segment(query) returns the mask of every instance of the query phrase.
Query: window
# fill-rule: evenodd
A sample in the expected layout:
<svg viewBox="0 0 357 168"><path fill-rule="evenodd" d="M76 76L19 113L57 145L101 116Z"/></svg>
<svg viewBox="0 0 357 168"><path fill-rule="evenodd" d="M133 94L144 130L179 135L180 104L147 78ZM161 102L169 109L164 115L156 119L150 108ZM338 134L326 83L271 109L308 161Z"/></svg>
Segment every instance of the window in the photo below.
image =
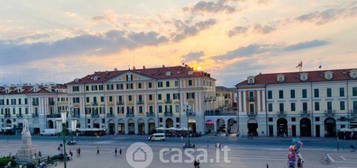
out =
<svg viewBox="0 0 357 168"><path fill-rule="evenodd" d="M271 117L268 118L269 122L273 122L273 118Z"/></svg>
<svg viewBox="0 0 357 168"><path fill-rule="evenodd" d="M150 101L153 100L153 95L151 94L150 93L149 98Z"/></svg>
<svg viewBox="0 0 357 168"><path fill-rule="evenodd" d="M344 89L343 87L339 89L339 91L340 97L345 97L345 87Z"/></svg>
<svg viewBox="0 0 357 168"><path fill-rule="evenodd" d="M294 99L295 97L295 90L293 89L291 90L290 91L290 98Z"/></svg>
<svg viewBox="0 0 357 168"><path fill-rule="evenodd" d="M274 104L270 103L268 105L268 111L271 112L273 111L273 105Z"/></svg>
<svg viewBox="0 0 357 168"><path fill-rule="evenodd" d="M103 85L99 85L99 90L104 90L104 89Z"/></svg>
<svg viewBox="0 0 357 168"><path fill-rule="evenodd" d="M86 103L89 103L90 102L90 98L88 97L86 97Z"/></svg>
<svg viewBox="0 0 357 168"><path fill-rule="evenodd" d="M195 99L195 93L193 92L191 93L187 93L186 97L187 95L187 99Z"/></svg>
<svg viewBox="0 0 357 168"><path fill-rule="evenodd" d="M331 88L327 88L327 97L332 97L332 89Z"/></svg>
<svg viewBox="0 0 357 168"><path fill-rule="evenodd" d="M332 110L332 102L327 102L327 110Z"/></svg>
<svg viewBox="0 0 357 168"><path fill-rule="evenodd" d="M142 83L138 83L138 88L141 89L142 87Z"/></svg>
<svg viewBox="0 0 357 168"><path fill-rule="evenodd" d="M302 89L302 98L307 98L307 89Z"/></svg>
<svg viewBox="0 0 357 168"><path fill-rule="evenodd" d="M143 113L143 107L141 106L139 106L139 113Z"/></svg>
<svg viewBox="0 0 357 168"><path fill-rule="evenodd" d="M316 111L320 111L320 103L319 102L315 102L314 105L315 112Z"/></svg>
<svg viewBox="0 0 357 168"><path fill-rule="evenodd" d="M91 88L92 91L96 91L97 89L97 85L92 85Z"/></svg>
<svg viewBox="0 0 357 168"><path fill-rule="evenodd" d="M293 116L291 119L292 122L295 122L296 120L295 116L294 118Z"/></svg>
<svg viewBox="0 0 357 168"><path fill-rule="evenodd" d="M295 103L291 103L291 111L296 111L296 104Z"/></svg>
<svg viewBox="0 0 357 168"><path fill-rule="evenodd" d="M73 103L79 103L80 102L80 98L78 97L73 97L73 101L72 99Z"/></svg>
<svg viewBox="0 0 357 168"><path fill-rule="evenodd" d="M174 93L173 96L174 101L175 100L180 99L180 94L178 93Z"/></svg>
<svg viewBox="0 0 357 168"><path fill-rule="evenodd" d="M166 81L166 87L170 87L170 81Z"/></svg>
<svg viewBox="0 0 357 168"><path fill-rule="evenodd" d="M88 91L89 91L89 86L85 86L85 90Z"/></svg>
<svg viewBox="0 0 357 168"><path fill-rule="evenodd" d="M320 121L320 117L315 117L315 121Z"/></svg>
<svg viewBox="0 0 357 168"><path fill-rule="evenodd" d="M162 113L162 105L159 105L158 108L158 112L161 113Z"/></svg>
<svg viewBox="0 0 357 168"><path fill-rule="evenodd" d="M191 86L193 85L193 81L192 80L188 80L188 85Z"/></svg>
<svg viewBox="0 0 357 168"><path fill-rule="evenodd" d="M340 110L345 110L345 101L340 101Z"/></svg>
<svg viewBox="0 0 357 168"><path fill-rule="evenodd" d="M128 98L129 101L132 101L132 95L129 95Z"/></svg>
<svg viewBox="0 0 357 168"><path fill-rule="evenodd" d="M116 89L119 90L123 90L123 84L116 84Z"/></svg>
<svg viewBox="0 0 357 168"><path fill-rule="evenodd" d="M317 89L314 89L314 97L317 98L319 97L319 89L315 88Z"/></svg>
<svg viewBox="0 0 357 168"><path fill-rule="evenodd" d="M162 88L163 87L163 83L164 82L160 81L158 83L158 88Z"/></svg>
<svg viewBox="0 0 357 168"><path fill-rule="evenodd" d="M78 92L79 90L79 86L73 86L72 89L73 92Z"/></svg>
<svg viewBox="0 0 357 168"><path fill-rule="evenodd" d="M148 85L149 88L152 88L152 82L149 82Z"/></svg>
<svg viewBox="0 0 357 168"><path fill-rule="evenodd" d="M273 99L272 91L270 89L268 92L268 99Z"/></svg>
<svg viewBox="0 0 357 168"><path fill-rule="evenodd" d="M284 112L284 103L279 103L279 110L280 112Z"/></svg>
<svg viewBox="0 0 357 168"><path fill-rule="evenodd" d="M127 89L133 89L133 83L127 83L126 86Z"/></svg>
<svg viewBox="0 0 357 168"><path fill-rule="evenodd" d="M254 104L250 104L249 106L249 110L252 114L253 113L255 112L254 108L255 110L255 105Z"/></svg>
<svg viewBox="0 0 357 168"><path fill-rule="evenodd" d="M353 87L352 89L353 93L352 94L353 96L357 96L357 87Z"/></svg>
<svg viewBox="0 0 357 168"><path fill-rule="evenodd" d="M160 94L158 94L158 100L162 100L162 95Z"/></svg>
<svg viewBox="0 0 357 168"><path fill-rule="evenodd" d="M357 101L353 101L353 112L357 112Z"/></svg>
<svg viewBox="0 0 357 168"><path fill-rule="evenodd" d="M108 84L107 86L107 90L113 90L114 88L113 84Z"/></svg>
<svg viewBox="0 0 357 168"><path fill-rule="evenodd" d="M113 97L111 96L109 96L109 102L112 102L113 101Z"/></svg>
<svg viewBox="0 0 357 168"><path fill-rule="evenodd" d="M279 99L283 99L284 97L284 91L283 90L279 90Z"/></svg>
<svg viewBox="0 0 357 168"><path fill-rule="evenodd" d="M179 85L179 81L175 81L175 87L178 87Z"/></svg>
<svg viewBox="0 0 357 168"><path fill-rule="evenodd" d="M104 96L101 96L101 102L104 102L105 100Z"/></svg>

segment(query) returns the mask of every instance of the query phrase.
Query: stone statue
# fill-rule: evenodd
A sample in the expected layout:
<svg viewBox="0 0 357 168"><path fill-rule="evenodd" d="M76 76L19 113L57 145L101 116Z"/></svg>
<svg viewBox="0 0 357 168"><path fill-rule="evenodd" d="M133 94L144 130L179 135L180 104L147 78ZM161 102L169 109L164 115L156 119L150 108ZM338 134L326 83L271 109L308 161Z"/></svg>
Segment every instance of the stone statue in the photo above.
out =
<svg viewBox="0 0 357 168"><path fill-rule="evenodd" d="M31 134L29 130L29 128L28 121L26 120L23 121L22 139L22 145L20 149L17 153L16 156L16 160L19 162L29 162L33 161L34 158L35 160L35 154L36 152L32 145L32 139Z"/></svg>

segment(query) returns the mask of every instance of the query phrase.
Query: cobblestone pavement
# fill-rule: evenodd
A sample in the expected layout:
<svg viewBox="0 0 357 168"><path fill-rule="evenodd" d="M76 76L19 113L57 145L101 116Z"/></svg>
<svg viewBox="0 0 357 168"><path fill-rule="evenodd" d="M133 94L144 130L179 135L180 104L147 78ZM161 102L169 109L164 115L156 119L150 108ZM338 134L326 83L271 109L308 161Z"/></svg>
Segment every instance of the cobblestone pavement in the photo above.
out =
<svg viewBox="0 0 357 168"><path fill-rule="evenodd" d="M185 139L168 140L167 142L148 142L142 137L106 137L101 139L91 138L85 138L78 140L79 144L74 146L69 146L67 151L71 150L74 154L77 148L81 148L82 152L80 157L75 155L72 161L69 162L68 167L73 168L125 168L130 167L126 160L125 153L127 148L134 142L145 142L152 147L154 159L149 167L156 168L166 167L175 168L187 168L194 167L188 156L183 155L182 160L189 162L187 163L164 163L159 159L161 149L166 149L170 150L161 154L166 161L179 156L177 152L172 150L174 148L182 149L182 145L185 141ZM282 145L276 144L269 145L270 141L260 142L264 139L252 141L253 145L245 145L249 142L241 143L221 137L219 141L216 137L204 137L192 141L197 144L197 149L204 149L208 151L207 159L208 163L202 163L205 161L201 159L201 168L252 168L266 168L268 164L270 168L287 168L287 147L284 142ZM305 160L305 168L354 168L357 164L357 154L353 153L348 150L340 150L338 153L334 147L329 148L323 146L319 147L315 146L311 147L305 146L302 153ZM33 141L34 147L38 149L45 155L52 155L58 153L57 146L61 143L60 139L52 138L37 138L35 137ZM19 138L6 138L0 137L0 155L15 154L20 147L21 142ZM217 154L214 142L219 142L229 147L231 151L228 152L228 157L229 163L224 162L223 157L223 152L220 150L220 159L217 159ZM123 149L123 155L114 156L114 148ZM321 159L327 156L331 163L326 165ZM194 157L203 153L197 150L193 152ZM100 148L100 154L96 155L96 148ZM62 167L61 164L56 167Z"/></svg>

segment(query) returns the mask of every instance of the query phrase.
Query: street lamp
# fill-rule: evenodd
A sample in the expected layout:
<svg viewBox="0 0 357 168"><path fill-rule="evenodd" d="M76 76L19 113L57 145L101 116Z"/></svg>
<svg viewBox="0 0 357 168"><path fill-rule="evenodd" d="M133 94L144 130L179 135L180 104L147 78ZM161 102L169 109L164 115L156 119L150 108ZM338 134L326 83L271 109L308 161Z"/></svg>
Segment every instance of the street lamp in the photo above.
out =
<svg viewBox="0 0 357 168"><path fill-rule="evenodd" d="M67 168L67 161L66 146L66 128L67 116L67 112L65 111L64 110L61 114L62 123L62 127L63 141L63 146L64 162L64 168Z"/></svg>

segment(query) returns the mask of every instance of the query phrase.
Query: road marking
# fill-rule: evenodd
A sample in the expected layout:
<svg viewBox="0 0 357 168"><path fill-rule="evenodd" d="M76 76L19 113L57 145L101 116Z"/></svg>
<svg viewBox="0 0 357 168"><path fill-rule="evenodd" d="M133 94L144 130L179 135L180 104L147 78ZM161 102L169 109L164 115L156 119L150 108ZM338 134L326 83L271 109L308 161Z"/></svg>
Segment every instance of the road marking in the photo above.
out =
<svg viewBox="0 0 357 168"><path fill-rule="evenodd" d="M345 161L346 161L346 157L345 159L341 154L340 157L340 158Z"/></svg>
<svg viewBox="0 0 357 168"><path fill-rule="evenodd" d="M332 162L336 162L335 161L331 156L330 154L327 154L328 159Z"/></svg>

